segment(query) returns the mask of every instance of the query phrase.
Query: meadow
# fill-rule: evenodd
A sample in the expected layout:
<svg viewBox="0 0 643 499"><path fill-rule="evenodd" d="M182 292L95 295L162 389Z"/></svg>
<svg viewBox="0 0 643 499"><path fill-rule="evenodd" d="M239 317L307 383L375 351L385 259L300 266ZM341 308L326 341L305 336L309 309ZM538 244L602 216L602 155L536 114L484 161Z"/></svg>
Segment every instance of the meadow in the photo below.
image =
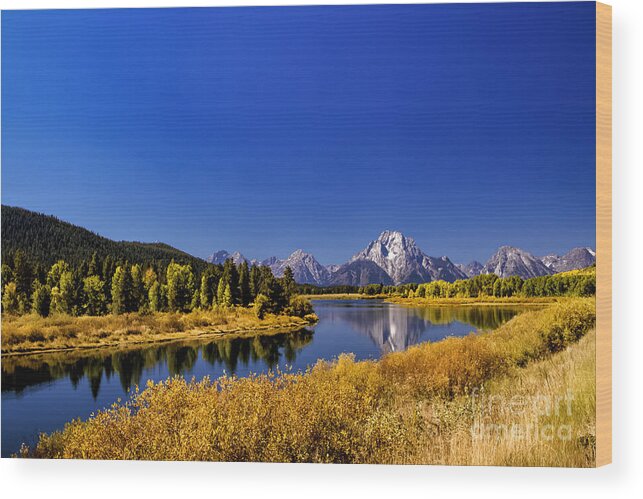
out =
<svg viewBox="0 0 643 499"><path fill-rule="evenodd" d="M2 355L17 354L84 348L98 348L195 338L207 335L215 336L257 331L282 331L286 329L297 329L315 322L317 317L312 313L302 317L279 314L266 314L260 319L252 308L215 306L206 310L196 309L186 313L174 312L136 312L95 316L75 316L60 313L42 317L34 313L19 315L2 314Z"/></svg>
<svg viewBox="0 0 643 499"><path fill-rule="evenodd" d="M377 361L355 361L349 354L332 361L321 361L303 373L274 373L243 378L223 377L215 380L187 381L177 377L139 390L129 400L94 415L85 421L72 421L62 431L41 435L38 445L20 450L23 457L52 458L367 463L551 466L594 466L595 431L595 304L593 298L572 298L518 315L495 331L417 345L403 352L389 354Z"/></svg>

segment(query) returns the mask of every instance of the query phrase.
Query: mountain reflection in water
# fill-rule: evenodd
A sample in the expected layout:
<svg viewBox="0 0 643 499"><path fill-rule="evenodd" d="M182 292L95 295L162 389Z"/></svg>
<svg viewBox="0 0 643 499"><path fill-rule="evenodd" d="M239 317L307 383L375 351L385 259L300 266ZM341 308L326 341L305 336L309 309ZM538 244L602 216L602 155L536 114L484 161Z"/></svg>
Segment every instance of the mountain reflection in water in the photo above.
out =
<svg viewBox="0 0 643 499"><path fill-rule="evenodd" d="M349 303L344 306L337 301L316 303L315 308L321 322L346 323L354 330L370 338L382 354L405 350L410 346L425 341L436 341L450 335L459 336L472 332L495 329L525 309L518 307L494 306L451 306L405 307L378 301L365 301L359 306Z"/></svg>

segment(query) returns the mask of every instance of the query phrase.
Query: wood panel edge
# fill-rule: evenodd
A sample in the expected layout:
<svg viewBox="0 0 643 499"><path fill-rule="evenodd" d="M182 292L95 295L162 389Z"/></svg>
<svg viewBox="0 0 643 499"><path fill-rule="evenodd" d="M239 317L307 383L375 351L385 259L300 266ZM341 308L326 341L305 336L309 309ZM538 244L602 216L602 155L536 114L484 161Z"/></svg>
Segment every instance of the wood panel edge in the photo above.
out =
<svg viewBox="0 0 643 499"><path fill-rule="evenodd" d="M596 304L597 313L596 332L596 467L612 463L612 225L612 37L612 7L596 1L596 259L597 271Z"/></svg>

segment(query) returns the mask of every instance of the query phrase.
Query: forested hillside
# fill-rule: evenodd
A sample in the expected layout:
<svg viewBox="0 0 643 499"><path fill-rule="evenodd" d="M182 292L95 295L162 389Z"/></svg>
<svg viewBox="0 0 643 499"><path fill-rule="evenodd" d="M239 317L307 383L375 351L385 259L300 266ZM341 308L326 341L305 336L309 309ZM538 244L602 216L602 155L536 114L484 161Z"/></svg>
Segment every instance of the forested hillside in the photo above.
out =
<svg viewBox="0 0 643 499"><path fill-rule="evenodd" d="M178 263L191 264L198 270L204 269L207 265L205 261L165 244L117 241L111 240L81 227L62 221L57 218L21 208L3 205L1 214L2 256L2 263L12 262L15 252L21 250L32 264L48 268L59 260L63 260L73 266L79 265L82 261L89 261L94 253L101 259L108 256L117 261L127 261L133 264L149 265L153 262L160 264L164 267L172 260Z"/></svg>

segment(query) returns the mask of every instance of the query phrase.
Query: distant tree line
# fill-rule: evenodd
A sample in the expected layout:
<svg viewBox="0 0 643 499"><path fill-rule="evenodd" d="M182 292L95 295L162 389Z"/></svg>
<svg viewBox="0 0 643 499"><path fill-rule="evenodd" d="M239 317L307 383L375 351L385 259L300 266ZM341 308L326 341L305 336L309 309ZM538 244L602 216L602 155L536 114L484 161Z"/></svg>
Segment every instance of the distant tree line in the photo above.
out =
<svg viewBox="0 0 643 499"><path fill-rule="evenodd" d="M455 282L435 281L420 284L416 283L410 283L398 285L371 284L363 286L337 286L323 287L311 285L298 285L298 289L301 294L313 295L320 294L355 293L371 296L382 295L399 295L407 297L438 298L509 297L513 296L532 297L573 296L591 296L595 294L596 284L595 269L590 268L540 277L531 278L524 280L518 276L502 278L494 274L483 274L464 280L456 280Z"/></svg>
<svg viewBox="0 0 643 499"><path fill-rule="evenodd" d="M258 317L262 318L268 313L304 316L313 312L309 302L296 296L297 289L291 268L287 267L282 278L276 279L268 266L249 266L246 261L236 266L230 258L222 265L207 264L198 269L187 263L153 261L143 265L115 259L109 255L103 258L95 251L89 260L83 260L75 267L64 260L58 260L47 270L41 264L30 261L22 250L17 250L11 260L2 264L2 312L13 314L36 313L41 316L59 313L75 316L86 315L122 314L132 312L187 312L215 307L253 306Z"/></svg>
<svg viewBox="0 0 643 499"><path fill-rule="evenodd" d="M494 274L483 274L464 280L458 280L454 282L436 281L420 284L407 284L396 286L384 286L377 284L361 287L360 293L369 295L384 294L395 294L409 297L432 298L465 298L488 297L510 297L514 296L527 297L576 296L591 296L595 294L596 288L596 278L594 272L568 272L564 273L532 278L524 280L518 276L502 278Z"/></svg>
<svg viewBox="0 0 643 499"><path fill-rule="evenodd" d="M298 284L297 289L299 294L310 295L333 294L344 294L359 293L361 288L358 286L345 285L327 286L326 287L309 284Z"/></svg>

